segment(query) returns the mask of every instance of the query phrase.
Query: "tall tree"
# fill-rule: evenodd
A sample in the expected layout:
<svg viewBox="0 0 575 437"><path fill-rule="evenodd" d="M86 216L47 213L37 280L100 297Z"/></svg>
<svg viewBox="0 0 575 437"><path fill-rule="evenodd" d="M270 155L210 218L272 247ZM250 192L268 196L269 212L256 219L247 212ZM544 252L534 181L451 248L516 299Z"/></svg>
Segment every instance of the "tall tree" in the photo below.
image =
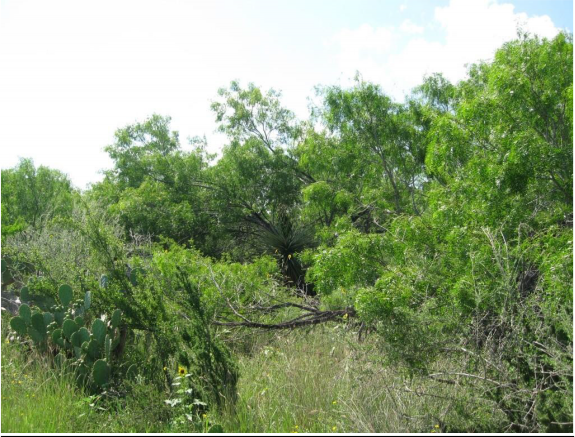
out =
<svg viewBox="0 0 575 437"><path fill-rule="evenodd" d="M1 171L2 195L2 235L4 236L24 229L28 226L37 227L43 220L58 216L66 216L71 213L73 205L73 188L67 176L58 170L50 169L44 166L35 167L32 159L22 159L16 167Z"/></svg>

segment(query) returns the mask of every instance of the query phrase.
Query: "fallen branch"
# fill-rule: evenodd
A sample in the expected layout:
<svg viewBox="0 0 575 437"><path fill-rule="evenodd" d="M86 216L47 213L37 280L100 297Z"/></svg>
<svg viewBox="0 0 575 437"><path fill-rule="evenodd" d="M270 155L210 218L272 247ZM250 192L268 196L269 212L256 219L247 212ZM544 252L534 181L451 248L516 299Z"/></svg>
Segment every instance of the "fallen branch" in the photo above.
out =
<svg viewBox="0 0 575 437"><path fill-rule="evenodd" d="M212 281L229 308L235 316L243 321L230 322L214 320L213 325L229 327L245 327L265 329L291 329L303 326L313 325L334 320L340 317L354 317L356 314L355 309L351 307L339 310L327 311L321 311L315 307L288 302L278 304L267 307L257 306L252 306L250 310L257 310L263 312L272 312L279 309L289 307L293 307L301 309L308 312L289 320L275 324L267 324L252 321L242 314L234 307L229 299L225 294L220 285L216 279L213 271L209 265L207 265Z"/></svg>
<svg viewBox="0 0 575 437"><path fill-rule="evenodd" d="M251 310L256 310L265 313L288 307L293 307L297 308L314 313L321 312L317 308L290 302L285 302L287 303L283 303L267 307L257 306L252 306L248 308Z"/></svg>
<svg viewBox="0 0 575 437"><path fill-rule="evenodd" d="M265 329L275 330L284 329L291 329L299 327L313 325L326 322L331 321L343 316L354 317L356 314L354 308L347 308L342 310L326 311L317 311L313 313L303 315L291 320L274 324L268 324L255 322L247 320L240 322L228 322L214 321L213 324L218 326L235 327L245 327Z"/></svg>

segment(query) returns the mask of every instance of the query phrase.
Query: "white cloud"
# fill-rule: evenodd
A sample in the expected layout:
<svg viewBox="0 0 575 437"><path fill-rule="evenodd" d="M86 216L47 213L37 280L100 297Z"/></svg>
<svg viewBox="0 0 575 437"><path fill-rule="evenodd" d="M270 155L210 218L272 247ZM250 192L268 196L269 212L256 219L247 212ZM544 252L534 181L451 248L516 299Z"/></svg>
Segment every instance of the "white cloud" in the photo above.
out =
<svg viewBox="0 0 575 437"><path fill-rule="evenodd" d="M222 13L222 4L211 1L195 2L136 0L119 2L100 0L96 3L69 1L45 2L3 2L0 29L0 160L2 168L15 166L18 157L33 157L37 165L45 165L65 171L79 187L100 179L99 169L110 168L111 162L102 147L112 143L114 130L156 113L173 116L172 129L180 131L181 146L186 147L186 137L206 134L211 152L218 152L226 141L224 136L215 132L215 118L210 109L210 101L216 98L218 89L238 78L244 85L250 80L265 88L274 87L283 88L286 105L301 114L307 112L305 97L311 94L313 85L321 81L316 70L309 72L307 59L300 56L288 47L277 46L272 39L263 38L257 26L246 26L245 8L236 5L233 13ZM356 43L378 53L386 46L386 32L377 31L365 36L376 39L368 45L365 39Z"/></svg>
<svg viewBox="0 0 575 437"><path fill-rule="evenodd" d="M407 19L402 22L399 29L403 32L409 34L420 34L424 32L424 28L415 24L411 20Z"/></svg>
<svg viewBox="0 0 575 437"><path fill-rule="evenodd" d="M350 78L356 70L360 72L364 78L381 84L385 92L399 99L420 83L424 75L440 71L450 80L455 82L464 78L467 70L465 65L482 60L489 60L502 44L517 37L518 26L531 33L548 38L554 37L559 31L548 15L528 17L525 13L515 13L513 4L500 3L495 0L451 0L448 6L436 8L431 25L438 24L445 33L445 42L440 42L414 35L419 28L406 19L398 29L387 27L370 29L371 34L386 34L389 41L402 41L402 45L395 50L388 51L385 56L370 50L368 46L362 46L358 35L365 35L365 24L356 30L346 30L345 34L339 33L339 40L355 41L356 53L350 53L350 45L342 43L338 59L340 70Z"/></svg>
<svg viewBox="0 0 575 437"><path fill-rule="evenodd" d="M379 27L375 29L368 24L364 24L355 30L343 29L341 32L334 36L334 40L340 44L342 52L349 52L368 51L380 54L387 51L391 48L393 37L393 33L391 29Z"/></svg>
<svg viewBox="0 0 575 437"><path fill-rule="evenodd" d="M400 12L402 12L406 10L407 9L407 5L405 4L401 4L399 7Z"/></svg>

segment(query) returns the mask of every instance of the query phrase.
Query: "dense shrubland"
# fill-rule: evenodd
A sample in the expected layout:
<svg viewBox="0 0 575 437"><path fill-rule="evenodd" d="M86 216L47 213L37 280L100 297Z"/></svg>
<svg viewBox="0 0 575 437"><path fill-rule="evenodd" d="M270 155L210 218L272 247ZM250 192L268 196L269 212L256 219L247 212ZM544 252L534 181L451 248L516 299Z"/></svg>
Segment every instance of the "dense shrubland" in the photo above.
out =
<svg viewBox="0 0 575 437"><path fill-rule="evenodd" d="M326 381L342 379L349 399L356 399L366 372L373 376L385 371L390 385L364 405L372 414L381 402L395 428L363 422L357 404L350 403L345 431L424 431L435 423L443 431L571 431L573 408L572 216L573 104L572 37L562 33L550 41L524 35L500 48L492 62L471 66L467 80L453 85L440 75L429 76L403 103L395 103L377 86L357 77L353 87L322 86L310 120L302 122L280 104L280 93L232 83L211 105L222 132L230 138L219 160L207 153L205 139L195 138L184 148L168 117L156 116L118 130L113 144L105 149L115 163L102 180L81 193L73 189L65 175L23 160L16 168L2 171L2 288L21 296L24 285L35 297L32 307L46 313L62 284L69 284L76 300L91 292L90 321L119 310L122 316L108 382L80 388L101 394L103 406L119 402L143 384L151 384L165 399L171 424L206 431L205 413L218 414L225 426L244 431L272 430L261 412L251 410L253 429L243 421L251 404L241 395L255 395L259 352L281 361L291 353L285 336L271 337L270 330L309 329L311 345L318 341L317 356L303 337L297 341L307 367L334 354L340 343L319 324L336 321L346 344L345 375L324 367ZM31 345L27 329L7 331L2 332L34 353L55 354L58 336L47 336L41 348ZM312 428L308 429L335 431L338 425ZM335 420L331 413L317 420ZM73 348L66 357L74 362ZM252 382L241 382L246 373Z"/></svg>

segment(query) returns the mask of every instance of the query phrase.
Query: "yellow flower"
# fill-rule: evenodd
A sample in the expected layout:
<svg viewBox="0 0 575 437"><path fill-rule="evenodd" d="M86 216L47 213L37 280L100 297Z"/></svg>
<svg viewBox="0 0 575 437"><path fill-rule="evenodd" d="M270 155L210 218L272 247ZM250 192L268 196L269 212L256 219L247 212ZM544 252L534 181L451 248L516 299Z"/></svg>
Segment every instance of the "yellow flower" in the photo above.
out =
<svg viewBox="0 0 575 437"><path fill-rule="evenodd" d="M348 314L346 313L343 317L343 319L347 319L348 318Z"/></svg>
<svg viewBox="0 0 575 437"><path fill-rule="evenodd" d="M437 429L440 427L439 424L436 424L435 427Z"/></svg>
<svg viewBox="0 0 575 437"><path fill-rule="evenodd" d="M163 371L166 371L167 369L167 367L163 367Z"/></svg>
<svg viewBox="0 0 575 437"><path fill-rule="evenodd" d="M204 419L208 416L204 413L202 416Z"/></svg>
<svg viewBox="0 0 575 437"><path fill-rule="evenodd" d="M332 429L333 432L337 431L337 427L335 426L333 426Z"/></svg>
<svg viewBox="0 0 575 437"><path fill-rule="evenodd" d="M338 404L337 403L337 401L335 400L331 403L334 405Z"/></svg>
<svg viewBox="0 0 575 437"><path fill-rule="evenodd" d="M178 374L182 376L183 376L187 373L186 369L182 366L179 366L178 369Z"/></svg>
<svg viewBox="0 0 575 437"><path fill-rule="evenodd" d="M292 257L292 256L290 253L288 256L288 259L291 259Z"/></svg>

